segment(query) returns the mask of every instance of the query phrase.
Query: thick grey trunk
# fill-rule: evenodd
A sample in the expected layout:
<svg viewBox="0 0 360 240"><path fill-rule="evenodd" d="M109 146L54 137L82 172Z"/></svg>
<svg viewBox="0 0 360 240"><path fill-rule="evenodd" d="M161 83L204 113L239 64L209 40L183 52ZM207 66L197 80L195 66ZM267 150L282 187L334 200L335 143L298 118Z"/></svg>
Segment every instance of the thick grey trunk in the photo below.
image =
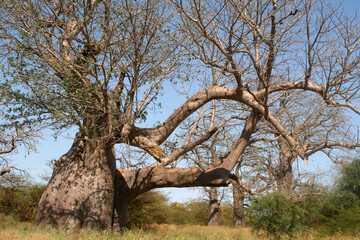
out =
<svg viewBox="0 0 360 240"><path fill-rule="evenodd" d="M101 141L92 140L92 142L84 141L77 135L73 145L67 154L61 157L56 163L54 167L53 174L40 200L36 219L38 224L58 227L77 228L83 227L98 228L110 228L112 223L114 202L115 159L112 148L106 149Z"/></svg>
<svg viewBox="0 0 360 240"><path fill-rule="evenodd" d="M218 198L217 188L215 187L211 187L208 191L210 199L209 200L209 209L208 213L209 215L207 225L210 226L220 226L221 221L220 216L220 206Z"/></svg>

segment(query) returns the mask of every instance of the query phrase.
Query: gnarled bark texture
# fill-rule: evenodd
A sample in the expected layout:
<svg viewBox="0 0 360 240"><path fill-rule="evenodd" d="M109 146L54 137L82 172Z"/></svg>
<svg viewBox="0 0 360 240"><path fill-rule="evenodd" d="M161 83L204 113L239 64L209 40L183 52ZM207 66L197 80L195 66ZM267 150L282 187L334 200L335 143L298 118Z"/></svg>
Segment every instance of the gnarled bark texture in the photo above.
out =
<svg viewBox="0 0 360 240"><path fill-rule="evenodd" d="M52 176L44 193L40 199L37 216L37 223L45 225L49 225L58 227L63 226L70 228L89 227L107 228L111 226L113 213L114 197L115 161L112 147L105 146L99 139L83 140L79 134L78 134L69 152L61 157L55 164Z"/></svg>

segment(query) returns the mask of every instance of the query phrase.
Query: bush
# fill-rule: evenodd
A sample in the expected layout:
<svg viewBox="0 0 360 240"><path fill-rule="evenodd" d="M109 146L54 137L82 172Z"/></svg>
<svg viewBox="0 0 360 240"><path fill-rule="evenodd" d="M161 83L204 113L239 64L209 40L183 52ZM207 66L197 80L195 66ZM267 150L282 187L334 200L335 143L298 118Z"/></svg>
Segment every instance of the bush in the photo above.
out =
<svg viewBox="0 0 360 240"><path fill-rule="evenodd" d="M220 208L220 212L221 224L223 226L233 226L233 206L232 204L228 204L224 203L226 204L221 204Z"/></svg>
<svg viewBox="0 0 360 240"><path fill-rule="evenodd" d="M169 224L182 225L184 225L188 223L188 209L184 203L174 202L170 204L169 208L170 208L168 213L169 217Z"/></svg>
<svg viewBox="0 0 360 240"><path fill-rule="evenodd" d="M357 206L350 209L342 209L335 215L329 218L326 218L326 221L322 225L319 230L322 234L330 236L339 233L342 235L347 235L358 236L358 235L360 231L360 207L358 206Z"/></svg>
<svg viewBox="0 0 360 240"><path fill-rule="evenodd" d="M206 225L208 220L208 213L209 203L206 201L190 201L185 204L188 210L187 215L187 220L188 218L187 224L198 225Z"/></svg>
<svg viewBox="0 0 360 240"><path fill-rule="evenodd" d="M142 194L138 196L129 203L126 223L127 227L135 227L133 226L139 227L144 225L155 224L159 224L168 223L168 218L167 213L169 208L167 204L168 199L162 194L156 191L150 191Z"/></svg>
<svg viewBox="0 0 360 240"><path fill-rule="evenodd" d="M349 191L337 189L327 194L323 197L323 202L319 203L320 209L321 214L327 219L334 217L342 212L347 209L350 209L355 207L359 204L359 200L357 196L353 193Z"/></svg>
<svg viewBox="0 0 360 240"><path fill-rule="evenodd" d="M345 166L342 170L342 175L338 182L338 187L340 190L352 192L354 194L359 198L360 198L360 159L354 159L351 163Z"/></svg>
<svg viewBox="0 0 360 240"><path fill-rule="evenodd" d="M332 235L339 232L345 235L357 235L360 231L360 159L356 159L344 167L341 172L342 174L338 180L334 190L327 194L319 205L320 211L324 218L321 230L322 233L328 235Z"/></svg>
<svg viewBox="0 0 360 240"><path fill-rule="evenodd" d="M175 202L171 204L170 204L168 213L169 219L169 224L184 225L206 225L208 216L208 202L202 201L191 201L183 203Z"/></svg>
<svg viewBox="0 0 360 240"><path fill-rule="evenodd" d="M249 217L249 223L253 228L253 229L259 233L262 232L275 237L279 237L281 235L287 235L292 236L294 232L298 232L306 228L305 210L290 200L285 197L282 193L278 192L274 192L265 196L256 198L252 203L251 206L247 209L247 213Z"/></svg>
<svg viewBox="0 0 360 240"><path fill-rule="evenodd" d="M23 176L21 175L10 174L1 177L0 182L0 213L7 215L12 215L16 219L23 221L31 221L35 220L38 203L41 196L45 188L45 185L32 183Z"/></svg>

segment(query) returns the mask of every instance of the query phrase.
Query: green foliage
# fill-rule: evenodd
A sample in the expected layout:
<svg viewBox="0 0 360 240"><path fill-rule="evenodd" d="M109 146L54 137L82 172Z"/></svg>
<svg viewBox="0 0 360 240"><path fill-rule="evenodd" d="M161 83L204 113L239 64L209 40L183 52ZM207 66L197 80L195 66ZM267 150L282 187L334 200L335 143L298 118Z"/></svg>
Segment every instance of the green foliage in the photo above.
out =
<svg viewBox="0 0 360 240"><path fill-rule="evenodd" d="M343 168L341 172L342 174L337 183L335 189L323 197L323 201L319 203L319 209L323 217L322 232L323 234L332 235L335 233L340 232L346 235L357 235L360 231L360 159L355 159Z"/></svg>
<svg viewBox="0 0 360 240"><path fill-rule="evenodd" d="M248 210L248 214L250 218L250 223L256 231L263 231L276 237L283 235L290 235L310 227L316 228L322 235L328 236L340 233L346 235L358 236L360 229L360 159L355 159L341 170L341 176L338 180L333 190L323 195L307 197L296 203L286 198L280 193L276 192L256 199Z"/></svg>
<svg viewBox="0 0 360 240"><path fill-rule="evenodd" d="M169 213L168 211L169 217L169 223L171 224L180 225L184 225L188 223L188 210L185 203L174 202L169 205Z"/></svg>
<svg viewBox="0 0 360 240"><path fill-rule="evenodd" d="M339 179L338 188L343 191L347 191L352 193L358 197L359 199L360 197L360 159L358 158L359 159L354 159L351 163L345 166L342 170L342 177Z"/></svg>
<svg viewBox="0 0 360 240"><path fill-rule="evenodd" d="M28 181L24 176L12 174L1 176L0 181L0 213L7 215L11 215L18 219L22 221L31 221L35 220L36 215L36 211L40 197L44 190L45 186L41 184L35 184Z"/></svg>
<svg viewBox="0 0 360 240"><path fill-rule="evenodd" d="M305 229L305 211L299 206L290 200L285 197L282 193L278 192L274 192L265 196L256 198L248 209L247 212L250 219L249 223L253 228L256 232L264 231L266 234L278 237L281 235L291 235L296 232L298 232Z"/></svg>
<svg viewBox="0 0 360 240"><path fill-rule="evenodd" d="M132 227L134 226L139 227L154 224L165 224L163 223L179 225L206 225L207 219L208 203L200 201L193 201L182 203L175 202L167 205L167 197L156 191L151 191L140 195L130 202L127 217L127 226Z"/></svg>
<svg viewBox="0 0 360 240"><path fill-rule="evenodd" d="M208 202L202 201L190 201L185 204L188 210L187 215L187 224L198 225L206 225L208 218L208 206L209 206Z"/></svg>
<svg viewBox="0 0 360 240"><path fill-rule="evenodd" d="M330 217L326 218L326 221L321 225L320 229L319 229L322 234L330 236L335 234L340 233L347 236L352 235L350 236L355 236L359 235L360 231L360 206L356 206L351 208L338 210L337 214Z"/></svg>
<svg viewBox="0 0 360 240"><path fill-rule="evenodd" d="M138 196L129 203L126 226L131 227L136 226L138 227L143 225L168 223L168 220L167 212L169 208L167 204L168 199L164 195L159 192L155 191L149 191Z"/></svg>
<svg viewBox="0 0 360 240"><path fill-rule="evenodd" d="M321 214L325 217L327 218L331 218L341 213L343 210L352 208L356 206L358 204L359 200L357 196L353 193L352 192L339 189L337 189L327 194L323 197L323 200L320 204L319 202Z"/></svg>
<svg viewBox="0 0 360 240"><path fill-rule="evenodd" d="M208 219L208 211L209 203L206 201L188 201L190 202L183 203L175 202L170 204L168 213L169 219L169 224L182 225L197 225L206 226ZM221 225L226 226L232 226L232 220L233 218L232 213L233 209L231 204L225 204L220 206L220 211Z"/></svg>
<svg viewBox="0 0 360 240"><path fill-rule="evenodd" d="M127 227L140 227L153 224L163 224L186 225L206 225L208 216L208 203L204 201L191 201L184 203L175 202L170 204L167 204L168 199L162 193L155 191L151 191L140 195L130 202L127 215Z"/></svg>
<svg viewBox="0 0 360 240"><path fill-rule="evenodd" d="M198 225L205 226L207 222L208 214L208 203L204 201L188 201L190 202L182 203L175 202L171 204L170 203L169 218L169 224L182 225Z"/></svg>
<svg viewBox="0 0 360 240"><path fill-rule="evenodd" d="M300 200L301 201L297 202L298 206L305 210L304 211L306 222L306 226L313 227L317 227L323 223L325 218L321 211L321 206L324 201L324 196L322 195L317 195L315 196L309 196Z"/></svg>

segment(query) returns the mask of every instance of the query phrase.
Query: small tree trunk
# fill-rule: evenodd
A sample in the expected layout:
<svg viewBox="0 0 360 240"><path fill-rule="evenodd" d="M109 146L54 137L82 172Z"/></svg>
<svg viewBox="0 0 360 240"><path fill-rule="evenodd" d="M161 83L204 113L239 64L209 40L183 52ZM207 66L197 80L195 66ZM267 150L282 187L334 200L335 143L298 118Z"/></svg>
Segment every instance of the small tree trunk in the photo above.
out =
<svg viewBox="0 0 360 240"><path fill-rule="evenodd" d="M236 181L231 181L233 186L233 225L236 227L244 227L245 225L243 212L244 208L244 201L245 195L241 188L239 183Z"/></svg>
<svg viewBox="0 0 360 240"><path fill-rule="evenodd" d="M291 197L292 189L293 175L291 166L286 169L283 168L279 173L276 179L277 187L278 185L278 191L282 193L288 198L290 198Z"/></svg>
<svg viewBox="0 0 360 240"><path fill-rule="evenodd" d="M220 226L220 205L218 199L217 187L211 187L208 191L210 197L209 206L209 216L207 224L207 226Z"/></svg>
<svg viewBox="0 0 360 240"><path fill-rule="evenodd" d="M36 219L38 224L49 225L57 227L64 226L68 228L78 228L82 227L99 228L110 228L112 223L113 216L114 198L115 160L112 147L107 148L100 138L83 141L78 134L69 152L60 158L55 164L52 176L40 200Z"/></svg>
<svg viewBox="0 0 360 240"><path fill-rule="evenodd" d="M278 191L279 191L284 194L287 198L291 197L292 190L293 174L292 169L292 165L296 158L296 156L288 145L288 143L283 139L282 139L278 141L278 143L280 148L279 151L279 162L277 174L276 173L275 179L278 187Z"/></svg>

